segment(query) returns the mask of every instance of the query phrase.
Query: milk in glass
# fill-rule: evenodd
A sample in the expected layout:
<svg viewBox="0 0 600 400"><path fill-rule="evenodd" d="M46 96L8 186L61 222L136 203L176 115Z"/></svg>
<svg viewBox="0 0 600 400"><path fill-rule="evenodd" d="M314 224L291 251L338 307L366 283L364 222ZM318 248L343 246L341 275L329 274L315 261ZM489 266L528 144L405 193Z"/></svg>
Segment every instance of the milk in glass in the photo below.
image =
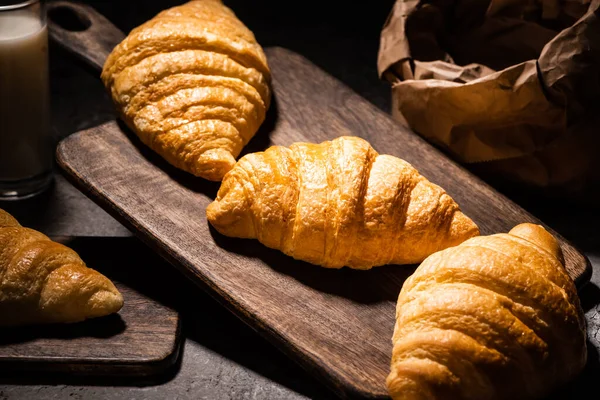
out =
<svg viewBox="0 0 600 400"><path fill-rule="evenodd" d="M12 191L14 196L19 195L19 182L27 181L48 180L52 166L52 153L49 126L49 116L48 37L45 19L38 14L25 10L4 11L0 10L0 193L0 197L12 195L5 190ZM35 188L27 188L24 190L35 190Z"/></svg>

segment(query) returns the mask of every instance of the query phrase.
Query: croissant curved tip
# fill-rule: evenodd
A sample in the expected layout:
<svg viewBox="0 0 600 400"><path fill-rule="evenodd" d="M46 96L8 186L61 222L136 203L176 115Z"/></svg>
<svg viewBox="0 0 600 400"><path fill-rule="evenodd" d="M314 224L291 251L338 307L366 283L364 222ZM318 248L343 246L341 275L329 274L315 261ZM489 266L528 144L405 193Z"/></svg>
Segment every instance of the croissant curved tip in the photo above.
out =
<svg viewBox="0 0 600 400"><path fill-rule="evenodd" d="M59 322L73 323L83 321L89 319L103 317L116 313L121 310L124 304L124 300L120 292L112 284L107 288L98 290L85 301L82 303L75 296L71 299L70 304L66 302L55 308L55 319Z"/></svg>
<svg viewBox="0 0 600 400"><path fill-rule="evenodd" d="M559 243L556 238L540 225L529 223L522 223L510 230L509 234L521 238L537 245L550 253L564 264L563 254Z"/></svg>
<svg viewBox="0 0 600 400"><path fill-rule="evenodd" d="M195 175L211 181L221 181L226 173L232 169L236 163L235 157L228 151L224 149L216 148L204 152L197 160L193 167L192 173Z"/></svg>
<svg viewBox="0 0 600 400"><path fill-rule="evenodd" d="M468 239L472 237L478 236L480 233L478 226L467 216L461 211L457 211L454 215L451 223L449 235L452 243L459 244Z"/></svg>
<svg viewBox="0 0 600 400"><path fill-rule="evenodd" d="M87 304L88 314L85 318L91 318L105 316L118 312L124 306L124 301L120 292L115 287L114 290L100 290L90 297Z"/></svg>
<svg viewBox="0 0 600 400"><path fill-rule="evenodd" d="M78 264L67 264L55 270L47 277L46 284L40 294L39 305L42 319L51 322L71 323L109 315L118 311L122 308L124 301L122 295L111 281L105 276L94 270Z"/></svg>
<svg viewBox="0 0 600 400"><path fill-rule="evenodd" d="M21 226L18 222L12 215L5 211L1 209L0 210L0 227L8 228L9 227L19 227Z"/></svg>
<svg viewBox="0 0 600 400"><path fill-rule="evenodd" d="M207 206L206 211L207 221L220 233L228 236L246 238L255 238L254 225L249 203L244 190L244 182L237 177L235 168L224 178L215 200Z"/></svg>

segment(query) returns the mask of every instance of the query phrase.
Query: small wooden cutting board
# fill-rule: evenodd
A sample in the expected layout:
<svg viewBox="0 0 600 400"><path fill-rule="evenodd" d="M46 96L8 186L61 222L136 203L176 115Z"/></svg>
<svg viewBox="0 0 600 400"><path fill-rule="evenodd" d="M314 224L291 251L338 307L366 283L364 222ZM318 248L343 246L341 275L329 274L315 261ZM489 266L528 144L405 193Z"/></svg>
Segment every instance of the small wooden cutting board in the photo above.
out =
<svg viewBox="0 0 600 400"><path fill-rule="evenodd" d="M136 238L54 238L77 252L90 268L96 269L113 281L123 296L125 304L119 313L74 324L58 324L9 328L3 328L0 337L0 370L10 372L21 371L30 373L38 371L102 377L147 377L162 374L177 362L182 340L180 316L161 292L161 284L167 286L169 267Z"/></svg>
<svg viewBox="0 0 600 400"><path fill-rule="evenodd" d="M70 136L60 144L57 154L59 164L73 183L196 283L211 293L232 311L344 397L387 398L385 379L389 371L396 300L403 282L414 270L414 266L386 266L367 271L325 269L294 260L253 240L231 239L216 233L206 221L205 210L216 194L218 183L209 182L175 169L146 147L128 130L115 121ZM403 129L387 115L299 55L281 48L268 48L267 54L273 77L274 102L261 129L244 152L261 151L274 144L287 145L299 141L320 142L343 135L354 135L366 138L379 153L396 155L412 163L423 175L446 190L479 226L483 235L508 231L521 222L542 223L467 171L451 161L415 134ZM570 275L580 286L589 279L591 272L589 261L567 241L548 228L561 242Z"/></svg>

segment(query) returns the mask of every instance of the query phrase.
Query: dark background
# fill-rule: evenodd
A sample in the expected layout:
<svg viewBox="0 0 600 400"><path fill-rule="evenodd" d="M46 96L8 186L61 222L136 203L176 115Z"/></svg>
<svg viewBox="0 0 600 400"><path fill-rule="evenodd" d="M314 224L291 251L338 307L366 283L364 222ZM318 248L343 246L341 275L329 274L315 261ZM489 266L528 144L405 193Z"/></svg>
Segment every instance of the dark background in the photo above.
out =
<svg viewBox="0 0 600 400"><path fill-rule="evenodd" d="M61 376L55 377L36 374L5 374L0 377L0 399L7 398L132 398L283 399L310 398L325 399L334 398L330 392L210 298L191 286L168 266L164 266L164 279L177 288L177 296L170 300L184 315L184 332L187 338L180 363L165 376L149 382L82 380ZM301 54L386 112L390 109L390 86L378 78L376 65L380 31L393 4L393 0L359 1L322 0L312 1L229 0L225 2L253 32L261 45L285 47ZM55 45L50 44L51 67L53 134L57 141L69 134L114 118L113 108L97 75ZM70 185L57 173L55 185L41 197L25 202L0 205L16 215L23 224L53 235L109 236L135 240L128 231ZM598 253L600 238L597 229L598 213L590 207L578 207L501 188L508 195L582 249L591 259L595 269L600 268ZM581 293L589 328L590 360L586 369L576 382L566 387L556 398L597 398L593 394L600 371L597 352L599 327L600 279L595 272L591 282ZM184 2L154 1L86 1L126 33L163 9ZM135 245L138 251L144 252L144 247Z"/></svg>

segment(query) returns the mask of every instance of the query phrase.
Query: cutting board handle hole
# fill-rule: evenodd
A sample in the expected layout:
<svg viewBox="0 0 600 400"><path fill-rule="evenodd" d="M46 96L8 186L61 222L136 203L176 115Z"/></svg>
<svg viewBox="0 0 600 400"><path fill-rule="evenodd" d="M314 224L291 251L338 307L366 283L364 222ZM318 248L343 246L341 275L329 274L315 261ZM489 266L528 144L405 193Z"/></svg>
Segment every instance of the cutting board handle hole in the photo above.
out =
<svg viewBox="0 0 600 400"><path fill-rule="evenodd" d="M48 18L54 23L63 29L68 31L79 32L89 29L92 23L87 16L68 6L59 6L48 10Z"/></svg>

